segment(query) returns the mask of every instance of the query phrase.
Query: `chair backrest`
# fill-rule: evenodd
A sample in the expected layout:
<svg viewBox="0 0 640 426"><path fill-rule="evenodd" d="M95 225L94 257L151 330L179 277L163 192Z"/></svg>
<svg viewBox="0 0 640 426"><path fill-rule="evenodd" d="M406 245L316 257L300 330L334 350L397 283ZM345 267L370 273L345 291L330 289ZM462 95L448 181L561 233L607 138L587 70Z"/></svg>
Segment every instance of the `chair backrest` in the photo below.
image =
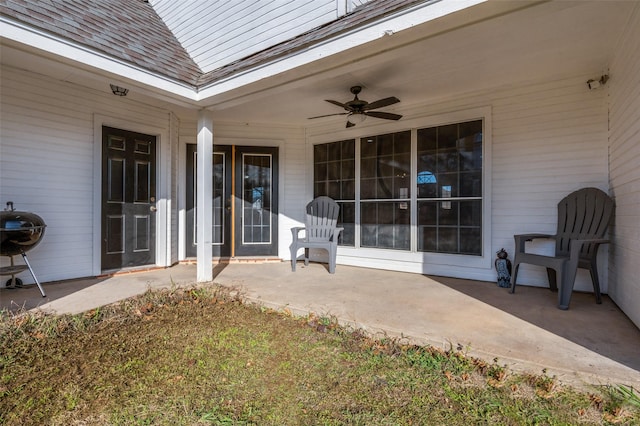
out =
<svg viewBox="0 0 640 426"><path fill-rule="evenodd" d="M306 207L306 222L305 224L308 241L329 241L332 237L336 228L339 211L339 205L331 198L324 196L320 196L308 203Z"/></svg>
<svg viewBox="0 0 640 426"><path fill-rule="evenodd" d="M596 188L584 188L567 195L558 205L558 223L556 243L556 255L569 255L570 241L574 239L603 239L614 211L614 202L606 193ZM595 255L597 246L593 244L584 244L580 254L580 258L590 258Z"/></svg>

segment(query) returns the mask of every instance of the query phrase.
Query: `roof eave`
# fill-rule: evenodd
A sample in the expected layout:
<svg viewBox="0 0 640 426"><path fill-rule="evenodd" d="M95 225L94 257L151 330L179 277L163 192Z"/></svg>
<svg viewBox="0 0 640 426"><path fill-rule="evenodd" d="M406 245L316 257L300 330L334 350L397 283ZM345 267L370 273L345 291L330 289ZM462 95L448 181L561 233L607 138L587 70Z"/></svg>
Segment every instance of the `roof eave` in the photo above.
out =
<svg viewBox="0 0 640 426"><path fill-rule="evenodd" d="M37 29L0 15L0 36L6 44L6 39L17 44L52 55L77 64L80 67L100 70L106 75L118 77L125 81L129 81L159 89L173 95L193 101L197 101L198 95L195 85L177 81L161 74L113 57L88 47Z"/></svg>

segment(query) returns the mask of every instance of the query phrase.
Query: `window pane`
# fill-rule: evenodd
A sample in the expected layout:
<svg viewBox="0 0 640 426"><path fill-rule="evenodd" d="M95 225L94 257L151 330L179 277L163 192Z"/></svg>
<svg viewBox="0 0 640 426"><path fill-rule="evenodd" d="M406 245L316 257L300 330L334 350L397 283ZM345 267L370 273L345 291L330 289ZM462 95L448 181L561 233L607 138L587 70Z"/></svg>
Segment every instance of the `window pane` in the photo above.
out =
<svg viewBox="0 0 640 426"><path fill-rule="evenodd" d="M343 141L340 146L341 146L342 160L355 159L355 140L349 140L347 141Z"/></svg>
<svg viewBox="0 0 640 426"><path fill-rule="evenodd" d="M339 161L341 158L341 143L339 142L334 142L336 143L331 143L327 144L327 161Z"/></svg>
<svg viewBox="0 0 640 426"><path fill-rule="evenodd" d="M339 238L339 245L355 245L355 139L329 143L314 146L314 197L323 196L328 196L337 201L340 206L340 213L337 226L345 228ZM351 200L351 202L342 202L345 200Z"/></svg>
<svg viewBox="0 0 640 426"><path fill-rule="evenodd" d="M342 192L341 199L350 200L356 199L355 198L355 181L356 180L353 179L349 180L344 180L341 182Z"/></svg>
<svg viewBox="0 0 640 426"><path fill-rule="evenodd" d="M315 181L325 181L327 178L327 164L328 163L325 162L321 163L316 163L314 166Z"/></svg>
<svg viewBox="0 0 640 426"><path fill-rule="evenodd" d="M336 181L329 181L328 184L328 191L327 195L331 198L335 200L339 200L341 198L340 193L341 186L339 180L334 180Z"/></svg>
<svg viewBox="0 0 640 426"><path fill-rule="evenodd" d="M355 202L340 202L340 209L337 226L344 228L339 237L338 244L346 246L355 246Z"/></svg>
<svg viewBox="0 0 640 426"><path fill-rule="evenodd" d="M459 250L460 254L475 255L481 255L481 230L478 226L477 228L460 228L460 246Z"/></svg>
<svg viewBox="0 0 640 426"><path fill-rule="evenodd" d="M446 149L448 148L455 149L457 146L456 142L458 137L457 131L458 125L456 124L450 124L452 125L441 126L437 127L437 143L438 149Z"/></svg>
<svg viewBox="0 0 640 426"><path fill-rule="evenodd" d="M460 226L474 227L481 228L482 222L482 200L474 200L470 201L460 201Z"/></svg>
<svg viewBox="0 0 640 426"><path fill-rule="evenodd" d="M341 163L341 178L344 179L353 179L355 176L355 162L353 159L343 160Z"/></svg>
<svg viewBox="0 0 640 426"><path fill-rule="evenodd" d="M417 180L418 198L417 209L418 251L478 255L482 255L482 199L469 199L482 197L482 164L483 124L481 119L467 122L421 129L417 130Z"/></svg>
<svg viewBox="0 0 640 426"><path fill-rule="evenodd" d="M460 173L460 191L459 196L464 197L477 197L482 196L481 172L470 172L466 173Z"/></svg>
<svg viewBox="0 0 640 426"><path fill-rule="evenodd" d="M369 247L407 250L410 246L410 212L407 202L368 202L361 204L361 247Z"/></svg>
<svg viewBox="0 0 640 426"><path fill-rule="evenodd" d="M412 185L410 184L411 168L411 135L409 131L384 135L367 137L361 139L361 179L360 183L361 199L379 199L410 198Z"/></svg>
<svg viewBox="0 0 640 426"><path fill-rule="evenodd" d="M326 162L327 160L327 148L328 144L323 144L319 145L315 145L314 148L314 161L315 163L319 163Z"/></svg>
<svg viewBox="0 0 640 426"><path fill-rule="evenodd" d="M470 255L482 255L482 200L471 200L469 201L419 201L418 206L418 251L465 254Z"/></svg>

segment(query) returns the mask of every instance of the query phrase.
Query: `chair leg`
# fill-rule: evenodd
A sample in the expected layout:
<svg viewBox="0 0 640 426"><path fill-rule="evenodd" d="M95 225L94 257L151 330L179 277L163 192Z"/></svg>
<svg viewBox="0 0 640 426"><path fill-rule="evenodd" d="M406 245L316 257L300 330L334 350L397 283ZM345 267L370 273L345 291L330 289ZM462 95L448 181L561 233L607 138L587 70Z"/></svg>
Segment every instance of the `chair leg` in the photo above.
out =
<svg viewBox="0 0 640 426"><path fill-rule="evenodd" d="M308 266L309 264L309 249L307 248L305 248L304 257L304 262L305 266Z"/></svg>
<svg viewBox="0 0 640 426"><path fill-rule="evenodd" d="M293 245L290 249L291 255L291 262L292 272L295 272L296 270L296 264L297 258L296 260L297 254L297 247L294 248Z"/></svg>
<svg viewBox="0 0 640 426"><path fill-rule="evenodd" d="M559 292L558 297L558 308L562 310L568 310L572 294L576 276L577 266L573 268L570 262L566 262L564 266L563 270L561 270L562 281Z"/></svg>
<svg viewBox="0 0 640 426"><path fill-rule="evenodd" d="M558 286L557 277L558 275L556 270L552 268L546 268L549 285L550 290L554 292L558 292Z"/></svg>
<svg viewBox="0 0 640 426"><path fill-rule="evenodd" d="M599 283L598 273L596 263L596 259L593 259L590 266L589 270L590 272L596 298L596 303L601 305L602 301L601 294Z"/></svg>
<svg viewBox="0 0 640 426"><path fill-rule="evenodd" d="M514 261L513 268L513 272L511 278L511 287L510 292L512 295L515 291L517 277L518 271L520 264Z"/></svg>
<svg viewBox="0 0 640 426"><path fill-rule="evenodd" d="M330 275L335 273L336 261L336 249L337 248L332 245L331 245L328 251L329 253L329 271Z"/></svg>

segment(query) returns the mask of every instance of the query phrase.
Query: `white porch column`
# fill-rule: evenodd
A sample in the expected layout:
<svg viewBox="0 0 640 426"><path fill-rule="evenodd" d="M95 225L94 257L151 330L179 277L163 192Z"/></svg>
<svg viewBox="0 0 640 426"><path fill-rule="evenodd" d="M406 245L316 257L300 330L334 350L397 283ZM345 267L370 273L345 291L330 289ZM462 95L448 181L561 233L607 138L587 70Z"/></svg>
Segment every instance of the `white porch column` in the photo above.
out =
<svg viewBox="0 0 640 426"><path fill-rule="evenodd" d="M213 152L213 122L211 112L203 109L199 111L198 118L197 153L197 173L196 177L197 187L196 195L197 203L197 282L208 282L213 280L212 255L212 204L213 186L212 182L213 170L212 160Z"/></svg>

